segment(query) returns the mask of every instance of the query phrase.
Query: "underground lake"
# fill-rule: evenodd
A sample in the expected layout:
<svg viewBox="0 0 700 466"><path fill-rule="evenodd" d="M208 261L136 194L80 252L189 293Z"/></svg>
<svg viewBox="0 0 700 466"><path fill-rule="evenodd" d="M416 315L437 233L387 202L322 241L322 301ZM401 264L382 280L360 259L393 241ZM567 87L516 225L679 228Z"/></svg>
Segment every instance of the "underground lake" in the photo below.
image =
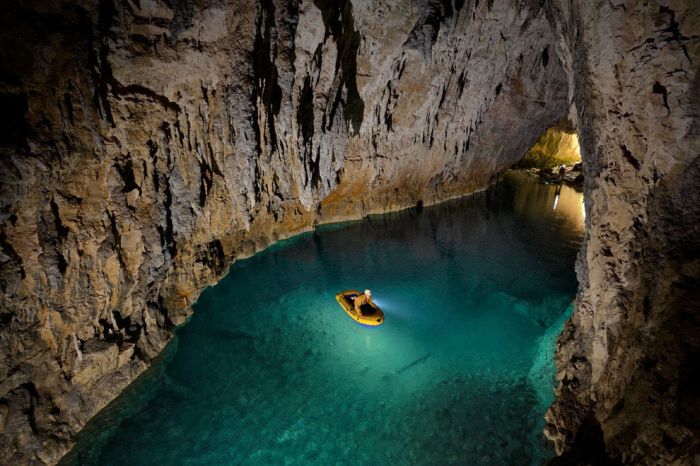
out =
<svg viewBox="0 0 700 466"><path fill-rule="evenodd" d="M553 399L555 340L571 310L577 287L574 264L583 233L583 195L564 185L555 205L556 186L543 184L521 173L509 172L486 191L435 206L367 218L361 221L325 226L277 244L248 259L237 261L224 279L201 294L190 322L176 330L176 335L155 364L81 431L76 446L60 464L358 464L387 465L410 464L540 464L554 454L542 433L544 413ZM370 287L387 320L375 329L358 325L342 311L335 299L336 292Z"/></svg>

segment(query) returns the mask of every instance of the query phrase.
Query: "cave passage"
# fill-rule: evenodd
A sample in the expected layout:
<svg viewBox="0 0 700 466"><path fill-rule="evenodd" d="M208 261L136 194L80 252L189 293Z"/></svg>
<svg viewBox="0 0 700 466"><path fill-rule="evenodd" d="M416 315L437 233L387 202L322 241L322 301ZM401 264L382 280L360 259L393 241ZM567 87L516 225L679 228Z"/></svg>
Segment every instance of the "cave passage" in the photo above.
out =
<svg viewBox="0 0 700 466"><path fill-rule="evenodd" d="M583 234L582 195L564 186L557 210L551 208L556 186L542 184L524 174L510 172L486 192L433 207L373 217L357 222L327 226L278 244L261 253L233 265L227 277L202 294L190 323L180 328L159 361L79 433L77 447L63 460L63 464L537 464L553 454L542 435L544 411L552 400L554 342L569 311L577 288L573 262ZM360 327L341 310L333 296L343 289L369 287L386 315L386 324L376 328Z"/></svg>
<svg viewBox="0 0 700 466"><path fill-rule="evenodd" d="M572 127L565 128L565 130L555 126L546 130L537 140L524 156L515 166L522 168L553 168L561 165L570 166L577 164L581 161L581 157L580 146L577 133Z"/></svg>

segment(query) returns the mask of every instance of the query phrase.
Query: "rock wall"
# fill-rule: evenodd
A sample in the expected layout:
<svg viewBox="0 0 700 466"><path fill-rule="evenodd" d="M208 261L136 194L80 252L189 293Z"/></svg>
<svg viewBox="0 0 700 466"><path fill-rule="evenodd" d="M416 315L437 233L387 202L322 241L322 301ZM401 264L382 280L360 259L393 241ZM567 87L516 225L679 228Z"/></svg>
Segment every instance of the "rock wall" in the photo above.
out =
<svg viewBox="0 0 700 466"><path fill-rule="evenodd" d="M565 66L571 68L585 176L586 238L577 266L580 287L576 310L558 341L558 397L547 416L547 434L553 439L559 453L566 452L557 464L698 464L700 417L700 209L700 75L700 3L677 1L624 2L580 2L568 9L562 2L557 13L561 38L569 44L562 47Z"/></svg>
<svg viewBox="0 0 700 466"><path fill-rule="evenodd" d="M494 174L516 162L545 128L568 114L569 84L556 50L558 42L551 17L538 1L435 1L155 0L9 1L2 14L0 164L0 458L6 464L55 463L69 447L76 432L146 367L170 339L173 327L185 321L200 290L220 277L234 258L246 256L281 238L327 222L444 200L486 187Z"/></svg>
<svg viewBox="0 0 700 466"><path fill-rule="evenodd" d="M370 1L222 0L41 0L34 2L9 0L1 16L0 97L0 458L7 464L55 463L69 447L77 430L147 366L169 340L173 327L184 322L201 288L219 279L234 258L249 255L278 239L329 222L420 204L429 204L484 188L495 174L518 160L546 128L568 117L578 125L586 178L587 238L577 266L581 287L576 310L559 341L557 400L549 412L547 431L565 462L577 457L595 465L610 459L637 464L690 464L698 444L698 326L700 259L698 75L700 16L696 2L681 1L393 0Z"/></svg>

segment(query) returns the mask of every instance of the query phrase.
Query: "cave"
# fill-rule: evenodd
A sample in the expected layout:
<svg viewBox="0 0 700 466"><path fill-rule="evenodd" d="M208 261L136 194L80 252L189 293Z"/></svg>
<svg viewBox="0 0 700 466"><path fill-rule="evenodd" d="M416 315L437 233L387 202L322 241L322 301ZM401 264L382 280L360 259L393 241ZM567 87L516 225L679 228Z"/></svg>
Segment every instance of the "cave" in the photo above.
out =
<svg viewBox="0 0 700 466"><path fill-rule="evenodd" d="M573 167L581 163L581 156L580 145L575 128L569 129L565 129L558 126L548 128L539 137L535 143L527 152L521 160L516 163L515 167L520 168L547 168L551 169L560 167L561 165Z"/></svg>
<svg viewBox="0 0 700 466"><path fill-rule="evenodd" d="M579 238L548 273L572 278L557 313L541 319L540 331L562 320L550 333L553 396L523 396L511 413L543 447L503 432L503 457L493 442L497 433L475 429L469 395L455 388L483 383L483 378L445 370L438 391L453 401L412 415L440 422L451 435L434 439L450 451L440 457L428 440L415 451L439 456L392 457L399 463L513 464L519 447L531 464L692 464L697 460L699 415L700 204L699 105L700 7L693 2L372 0L232 0L228 1L168 0L59 2L10 0L3 10L0 55L0 297L0 464L57 464L83 443L110 445L107 438L147 406L187 401L189 392L172 387L165 393L148 389L149 380L167 383L180 358L195 357L186 340L256 347L258 334L217 329L212 299L228 290L246 291L246 269L273 260L298 287L329 250L344 255L338 236L378 244L395 234L407 255L430 251L433 244L400 235L397 225L451 223L447 243L459 258L459 243L507 214L512 239L528 232L529 199L546 199L539 218L565 219L564 194L584 199ZM415 380L442 361L438 351L400 352L382 385ZM320 423L303 416L276 434L280 444L292 441ZM354 461L316 448L309 456L285 457L300 464ZM574 134L582 162L543 157L553 145L574 147ZM382 330L401 320L379 291L393 297L389 283L376 290L378 303L387 307ZM493 388L484 407L512 398L517 384ZM552 237L529 233L532 249L546 255ZM243 386L227 385L240 409L251 409ZM273 457L251 456L218 461L263 462ZM299 334L279 328L280 347ZM478 263L486 270L498 262L496 251ZM311 348L298 356L314 362L324 355ZM345 317L330 294L331 319ZM500 306L513 312L527 306L511 301ZM81 464L99 464L99 455L78 458ZM526 186L535 194L526 198L515 186ZM322 273L319 283L340 287ZM397 265L382 275L407 272ZM470 433L484 441L459 440ZM328 326L356 324L347 319ZM535 416L522 414L536 404ZM492 251L488 242L475 250Z"/></svg>

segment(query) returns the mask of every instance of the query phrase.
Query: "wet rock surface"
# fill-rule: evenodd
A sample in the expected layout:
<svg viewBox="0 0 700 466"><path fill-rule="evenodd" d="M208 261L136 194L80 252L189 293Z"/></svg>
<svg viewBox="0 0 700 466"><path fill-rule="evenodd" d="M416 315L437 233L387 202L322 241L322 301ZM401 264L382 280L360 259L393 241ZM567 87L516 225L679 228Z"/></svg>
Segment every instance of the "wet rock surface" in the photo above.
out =
<svg viewBox="0 0 700 466"><path fill-rule="evenodd" d="M2 16L0 158L0 457L10 464L55 463L70 446L75 433L146 367L168 341L174 326L185 322L202 287L219 279L234 258L246 256L281 238L326 222L440 201L484 188L495 174L516 162L546 128L568 115L577 121L583 149L588 236L578 267L581 289L577 310L560 341L559 399L549 414L549 432L561 452L570 446L583 419L592 414L601 426L607 447L626 462L662 461L689 454L696 442L697 410L680 408L697 403L697 367L684 363L697 354L698 206L698 10L692 1L627 5L610 2L527 2L339 1L168 1L116 2L102 1L8 3Z"/></svg>

